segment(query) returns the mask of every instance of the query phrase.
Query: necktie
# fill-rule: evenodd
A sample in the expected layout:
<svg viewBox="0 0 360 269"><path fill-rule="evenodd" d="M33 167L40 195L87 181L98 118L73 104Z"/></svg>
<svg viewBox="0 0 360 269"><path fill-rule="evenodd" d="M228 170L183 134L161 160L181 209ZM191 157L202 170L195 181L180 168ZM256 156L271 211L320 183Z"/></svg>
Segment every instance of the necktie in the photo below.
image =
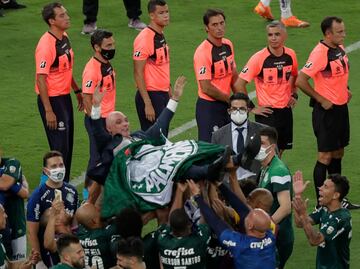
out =
<svg viewBox="0 0 360 269"><path fill-rule="evenodd" d="M243 132L244 128L245 127L239 127L235 129L237 130L239 134L238 133L237 146L237 154L242 154L244 150L244 140L242 132Z"/></svg>

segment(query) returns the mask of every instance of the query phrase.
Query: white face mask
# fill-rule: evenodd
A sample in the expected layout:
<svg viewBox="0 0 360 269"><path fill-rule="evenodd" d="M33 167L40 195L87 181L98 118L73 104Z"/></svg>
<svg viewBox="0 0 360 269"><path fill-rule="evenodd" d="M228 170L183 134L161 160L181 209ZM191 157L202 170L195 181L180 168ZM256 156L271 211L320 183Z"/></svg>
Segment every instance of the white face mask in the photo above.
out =
<svg viewBox="0 0 360 269"><path fill-rule="evenodd" d="M268 153L267 151L272 145L267 146L269 147L261 147L258 153L255 157L254 159L260 161L260 162L266 159L267 156L269 155L270 151Z"/></svg>
<svg viewBox="0 0 360 269"><path fill-rule="evenodd" d="M60 168L48 169L49 173L48 177L54 182L59 183L57 182L62 182L65 176L66 169L64 168L66 167L58 167Z"/></svg>
<svg viewBox="0 0 360 269"><path fill-rule="evenodd" d="M247 112L243 111L239 111L237 110L232 112L231 111L230 116L232 121L237 125L241 125L246 121L248 116Z"/></svg>

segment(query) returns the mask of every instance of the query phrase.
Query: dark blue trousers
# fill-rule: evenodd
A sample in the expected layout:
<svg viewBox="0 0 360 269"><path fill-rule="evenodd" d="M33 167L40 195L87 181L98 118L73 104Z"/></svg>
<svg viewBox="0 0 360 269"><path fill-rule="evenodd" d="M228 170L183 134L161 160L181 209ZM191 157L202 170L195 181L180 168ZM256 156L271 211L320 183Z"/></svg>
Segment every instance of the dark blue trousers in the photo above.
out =
<svg viewBox="0 0 360 269"><path fill-rule="evenodd" d="M166 106L169 100L169 94L168 92L156 91L150 91L148 93L155 111L155 120L157 119ZM145 105L143 100L138 90L135 97L135 100L136 108L142 131L145 131L151 127L154 123L147 120L145 114Z"/></svg>
<svg viewBox="0 0 360 269"><path fill-rule="evenodd" d="M57 128L54 130L49 130L47 126L46 119L46 115L44 107L39 95L37 101L38 107L48 141L49 146L51 150L56 150L62 153L64 162L66 168L66 172L64 180L67 182L69 181L71 167L73 147L74 124L73 113L73 108L70 94L66 95L53 97L49 97L50 103L55 114L57 119Z"/></svg>
<svg viewBox="0 0 360 269"><path fill-rule="evenodd" d="M199 140L211 143L211 139L212 133L226 124L230 123L230 118L227 111L228 107L227 103L219 101L208 101L204 99L198 98L196 105L196 120L198 128L198 140Z"/></svg>

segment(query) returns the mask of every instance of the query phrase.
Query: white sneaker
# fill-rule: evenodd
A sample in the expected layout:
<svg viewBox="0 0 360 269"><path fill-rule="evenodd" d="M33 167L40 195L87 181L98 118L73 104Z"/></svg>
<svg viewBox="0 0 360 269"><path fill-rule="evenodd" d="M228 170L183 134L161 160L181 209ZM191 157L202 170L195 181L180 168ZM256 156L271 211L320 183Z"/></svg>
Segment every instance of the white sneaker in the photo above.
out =
<svg viewBox="0 0 360 269"><path fill-rule="evenodd" d="M96 24L94 21L93 23L85 24L84 25L81 33L84 34L91 34L89 35L93 34L93 33L97 28Z"/></svg>
<svg viewBox="0 0 360 269"><path fill-rule="evenodd" d="M141 19L130 19L128 25L129 28L133 28L140 31L147 27L147 25L141 21L139 20Z"/></svg>

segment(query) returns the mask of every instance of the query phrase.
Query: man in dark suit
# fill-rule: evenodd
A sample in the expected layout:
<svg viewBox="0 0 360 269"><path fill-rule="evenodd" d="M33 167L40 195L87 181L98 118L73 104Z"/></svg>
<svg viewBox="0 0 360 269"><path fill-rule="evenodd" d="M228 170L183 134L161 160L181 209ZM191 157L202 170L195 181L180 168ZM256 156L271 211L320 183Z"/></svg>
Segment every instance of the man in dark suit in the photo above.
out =
<svg viewBox="0 0 360 269"><path fill-rule="evenodd" d="M260 130L267 126L262 124L250 121L248 118L250 101L249 97L243 93L235 93L230 98L230 107L227 109L231 119L231 122L213 133L211 142L215 144L228 145L232 149L234 154L242 154L250 140L254 135L259 133ZM254 160L244 167L239 167L237 171L238 179L250 178L254 178L256 179L260 171L260 165L259 161Z"/></svg>

